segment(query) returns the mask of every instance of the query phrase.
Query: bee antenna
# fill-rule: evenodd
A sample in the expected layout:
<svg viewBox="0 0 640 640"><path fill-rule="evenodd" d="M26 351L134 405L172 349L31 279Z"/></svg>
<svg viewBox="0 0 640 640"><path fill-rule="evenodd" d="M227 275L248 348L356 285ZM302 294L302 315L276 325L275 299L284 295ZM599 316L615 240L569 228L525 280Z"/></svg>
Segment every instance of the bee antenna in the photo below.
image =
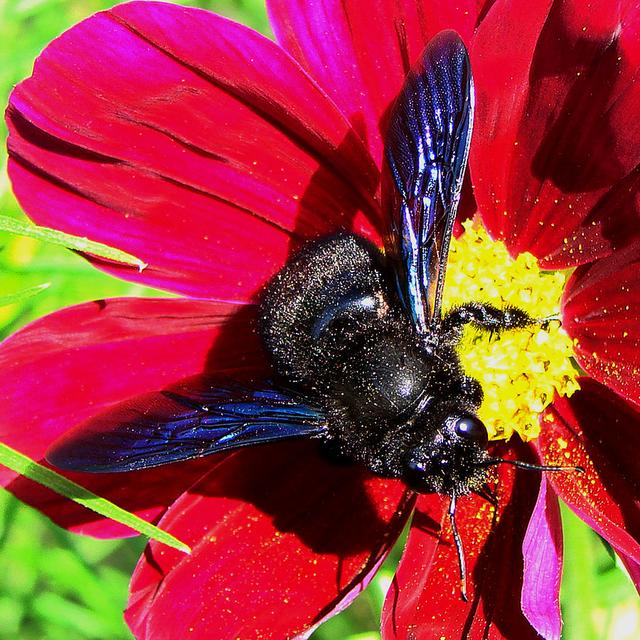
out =
<svg viewBox="0 0 640 640"><path fill-rule="evenodd" d="M461 539L457 527L455 517L457 495L452 493L448 511L455 545L457 553L460 573L460 587L462 600L466 602L468 601L467 594L467 582L465 557Z"/></svg>
<svg viewBox="0 0 640 640"><path fill-rule="evenodd" d="M518 468L529 470L535 470L553 472L575 472L584 473L585 469L580 466L539 465L523 462L518 460L514 460L499 458L489 458L478 463L479 466L491 466L499 464L509 464Z"/></svg>

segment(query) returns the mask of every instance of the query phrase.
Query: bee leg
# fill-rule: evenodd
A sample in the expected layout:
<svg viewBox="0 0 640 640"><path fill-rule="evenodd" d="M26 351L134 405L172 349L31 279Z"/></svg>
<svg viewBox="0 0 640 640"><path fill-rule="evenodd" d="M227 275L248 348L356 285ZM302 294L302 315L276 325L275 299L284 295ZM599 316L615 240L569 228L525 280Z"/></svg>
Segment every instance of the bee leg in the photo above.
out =
<svg viewBox="0 0 640 640"><path fill-rule="evenodd" d="M542 328L546 330L551 322L556 321L562 325L562 318L560 313L555 314L551 315L538 319L537 322Z"/></svg>
<svg viewBox="0 0 640 640"><path fill-rule="evenodd" d="M497 496L493 490L489 485L485 483L486 484L474 491L475 494L481 497L491 504L494 508L498 506L498 501Z"/></svg>
<svg viewBox="0 0 640 640"><path fill-rule="evenodd" d="M516 307L507 306L503 308L498 308L492 305L474 302L470 302L455 308L447 313L442 322L443 329L447 332L451 332L453 335L460 334L465 324L470 324L479 329L488 331L492 333L499 333L506 330L520 329L539 324L540 321L532 317L524 311Z"/></svg>

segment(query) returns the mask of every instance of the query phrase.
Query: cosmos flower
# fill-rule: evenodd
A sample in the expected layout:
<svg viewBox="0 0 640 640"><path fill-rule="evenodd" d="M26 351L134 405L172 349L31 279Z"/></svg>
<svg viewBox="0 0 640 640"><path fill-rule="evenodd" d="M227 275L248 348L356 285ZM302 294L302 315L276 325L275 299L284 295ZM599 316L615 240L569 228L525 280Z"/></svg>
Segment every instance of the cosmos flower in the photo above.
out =
<svg viewBox="0 0 640 640"><path fill-rule="evenodd" d="M640 233L638 225L640 10L627 0L481 1L382 0L374 5L356 0L269 0L269 10L278 45L244 27L208 12L153 2L124 4L84 21L47 46L30 77L15 88L8 109L10 177L19 201L33 221L122 248L150 264L142 273L87 256L99 269L184 296L170 299L122 299L90 302L40 319L7 340L0 349L2 440L38 460L63 432L115 404L202 373L256 385L270 375L254 327L258 292L305 240L347 228L381 244L389 215L380 204L379 183L385 116L410 65L433 35L445 27L457 30L468 45L475 78L477 110L463 214L475 217L453 252L450 280L469 298L476 294L562 312L562 326L524 335L527 345L508 346L509 335L472 350L478 339L469 336L465 364L478 367L485 387L501 393L485 410L497 436L507 436L524 409L527 416L509 441L495 444L502 454L525 460L584 466L586 474L540 474L502 469L495 478L496 506L475 495L459 501L458 524L466 546L471 582L469 603L459 598L456 559L442 496L410 494L400 482L373 477L357 467L329 465L310 443L277 444L125 475L68 474L80 483L165 528L194 548L190 557L152 542L141 557L132 579L127 621L138 638L281 638L302 635L347 604L366 586L413 513L407 546L383 610L384 638L488 637L559 638L561 624L558 601L562 548L558 497L613 546L636 581L640 581L640 469L635 458L640 442ZM1 479L11 491L69 529L103 538L132 533L3 470ZM510 352L520 370L500 366L502 353ZM491 265L500 267L483 285Z"/></svg>

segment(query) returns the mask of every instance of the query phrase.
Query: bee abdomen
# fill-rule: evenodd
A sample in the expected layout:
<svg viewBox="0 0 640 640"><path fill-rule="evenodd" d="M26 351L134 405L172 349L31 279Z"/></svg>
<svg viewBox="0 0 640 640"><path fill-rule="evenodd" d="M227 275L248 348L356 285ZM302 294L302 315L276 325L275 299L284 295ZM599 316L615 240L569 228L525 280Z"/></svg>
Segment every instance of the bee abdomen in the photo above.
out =
<svg viewBox="0 0 640 640"><path fill-rule="evenodd" d="M363 239L353 235L341 234L317 242L306 247L270 282L265 291L260 312L262 336L276 371L290 382L313 387L330 371L335 374L345 353L352 352L376 318L384 316L388 310L388 291L382 266L383 256L377 248Z"/></svg>

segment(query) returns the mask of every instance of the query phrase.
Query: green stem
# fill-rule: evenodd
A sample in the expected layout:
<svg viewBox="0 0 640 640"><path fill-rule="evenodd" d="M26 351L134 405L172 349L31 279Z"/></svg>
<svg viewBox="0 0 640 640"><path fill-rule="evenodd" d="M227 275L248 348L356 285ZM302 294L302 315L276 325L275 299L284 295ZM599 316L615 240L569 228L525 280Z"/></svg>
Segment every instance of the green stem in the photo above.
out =
<svg viewBox="0 0 640 640"><path fill-rule="evenodd" d="M109 501L93 493L58 473L41 465L3 443L0 443L0 463L10 469L93 511L122 524L147 537L186 553L191 553L190 547L167 532L155 526Z"/></svg>
<svg viewBox="0 0 640 640"><path fill-rule="evenodd" d="M0 215L0 230L29 237L65 247L73 250L89 254L126 265L135 266L141 271L149 265L138 258L118 249L85 238L72 235L57 230L39 226L6 216Z"/></svg>

